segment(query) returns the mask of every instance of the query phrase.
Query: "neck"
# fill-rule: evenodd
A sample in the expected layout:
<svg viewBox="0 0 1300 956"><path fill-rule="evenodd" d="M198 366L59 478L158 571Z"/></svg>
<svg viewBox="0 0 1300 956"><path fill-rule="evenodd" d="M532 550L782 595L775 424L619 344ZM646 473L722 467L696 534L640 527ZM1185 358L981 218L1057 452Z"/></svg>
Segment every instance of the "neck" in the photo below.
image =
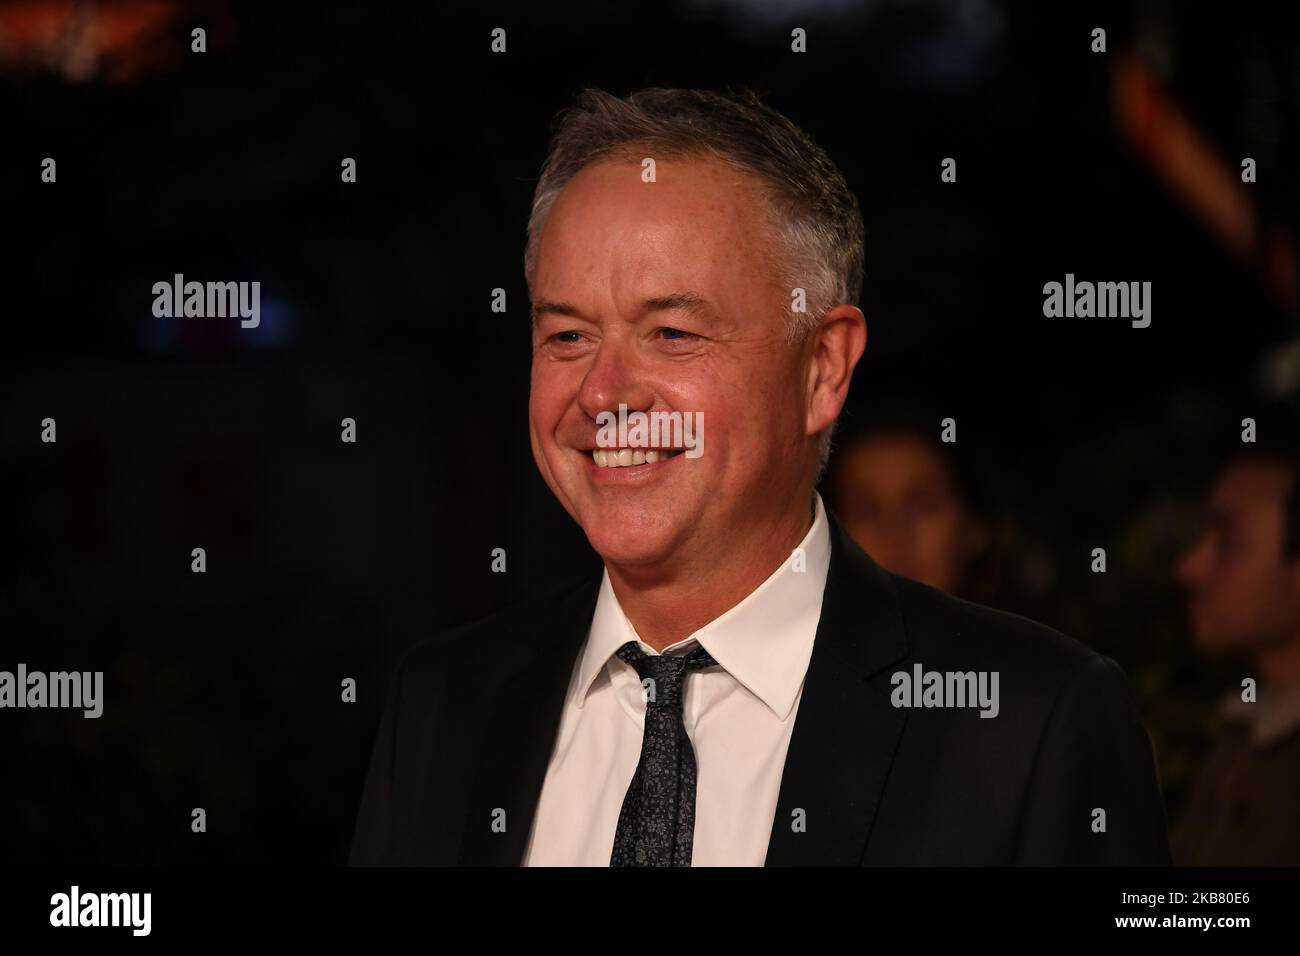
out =
<svg viewBox="0 0 1300 956"><path fill-rule="evenodd" d="M730 538L720 552L725 558L710 554L693 561L678 560L672 569L647 570L606 564L611 584L622 609L644 643L658 651L689 636L734 607L766 581L787 560L811 528L815 515L815 502L810 509L796 508L777 520L751 529L743 538ZM811 491L798 499L813 502Z"/></svg>

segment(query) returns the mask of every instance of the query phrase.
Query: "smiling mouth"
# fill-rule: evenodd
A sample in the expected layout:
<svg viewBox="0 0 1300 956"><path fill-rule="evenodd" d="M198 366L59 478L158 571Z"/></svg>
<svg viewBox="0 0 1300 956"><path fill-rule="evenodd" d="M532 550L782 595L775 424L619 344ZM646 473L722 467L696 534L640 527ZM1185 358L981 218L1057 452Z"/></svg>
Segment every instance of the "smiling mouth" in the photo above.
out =
<svg viewBox="0 0 1300 956"><path fill-rule="evenodd" d="M597 467L608 468L627 467L662 462L681 454L683 450L612 448L605 449L598 448L590 450L592 457Z"/></svg>

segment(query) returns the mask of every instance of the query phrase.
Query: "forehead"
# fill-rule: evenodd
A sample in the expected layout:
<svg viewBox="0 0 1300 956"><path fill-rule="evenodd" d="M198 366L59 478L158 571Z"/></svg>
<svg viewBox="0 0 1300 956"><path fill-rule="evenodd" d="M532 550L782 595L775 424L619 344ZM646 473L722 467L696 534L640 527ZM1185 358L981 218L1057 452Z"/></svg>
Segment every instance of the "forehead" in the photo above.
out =
<svg viewBox="0 0 1300 956"><path fill-rule="evenodd" d="M1243 519L1275 517L1285 505L1292 488L1294 472L1287 464L1262 461L1242 461L1228 466L1217 481L1210 502L1211 509L1226 516L1235 516Z"/></svg>
<svg viewBox="0 0 1300 956"><path fill-rule="evenodd" d="M890 488L903 489L918 485L947 487L953 483L951 469L944 456L927 441L919 436L903 433L883 433L863 438L845 451L845 458L840 473L843 483L850 486L875 490Z"/></svg>
<svg viewBox="0 0 1300 956"><path fill-rule="evenodd" d="M739 296L770 279L774 250L763 184L755 177L714 158L696 155L655 157L655 182L644 182L640 158L605 159L584 168L563 189L547 217L539 240L535 293L544 298L571 298L588 293L630 300L660 294L666 287L693 289L722 298Z"/></svg>

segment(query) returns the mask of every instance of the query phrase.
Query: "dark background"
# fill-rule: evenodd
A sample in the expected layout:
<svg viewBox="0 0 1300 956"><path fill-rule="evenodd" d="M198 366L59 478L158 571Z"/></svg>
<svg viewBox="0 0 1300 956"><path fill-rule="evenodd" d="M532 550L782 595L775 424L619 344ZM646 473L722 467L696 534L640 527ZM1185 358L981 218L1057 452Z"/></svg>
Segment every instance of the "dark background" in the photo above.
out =
<svg viewBox="0 0 1300 956"><path fill-rule="evenodd" d="M1237 672L1191 653L1169 564L1190 531L1212 448L1268 397L1267 360L1296 335L1295 226L1300 47L1293 4L903 2L767 4L693 1L442 8L242 3L22 3L0 7L0 215L5 238L0 349L0 669L105 671L105 715L11 710L0 714L0 860L92 863L343 862L385 685L397 656L415 642L600 565L535 473L526 435L529 346L522 254L531 196L554 115L588 84L622 95L643 86L754 87L823 145L859 196L867 226L865 309L871 337L844 420L846 433L881 403L919 401L957 419L960 445L980 451L1017 530L1016 574L1038 617L1114 656L1134 679L1175 818L1214 726L1213 700ZM1125 129L1116 100L1127 69L1137 69L1198 138L1171 155L1224 168L1250 221L1250 243L1234 250ZM243 332L235 319L154 319L151 286L179 272L192 279L262 281L262 327ZM1153 322L1044 319L1042 286L1070 272L1081 280L1152 281ZM1108 574L1089 572L1091 548L1108 548ZM1240 184L1240 157L1258 160L1258 183ZM808 53L789 52L791 27L808 29ZM208 29L208 53L189 52L192 27ZM358 420L358 443L339 442L341 418ZM191 548L207 548L207 574L190 573ZM358 160L358 183L340 183L342 157ZM339 701L344 677L359 680L359 703ZM190 833L191 808L207 809L208 833ZM58 444L40 443L43 417L57 419ZM507 29L507 54L490 53L490 30ZM939 162L957 158L957 183L940 183ZM57 184L39 181L43 157L57 159ZM1096 26L1108 30L1108 53L1089 51ZM494 547L507 549L508 573L490 572ZM507 290L506 314L489 309L495 287Z"/></svg>

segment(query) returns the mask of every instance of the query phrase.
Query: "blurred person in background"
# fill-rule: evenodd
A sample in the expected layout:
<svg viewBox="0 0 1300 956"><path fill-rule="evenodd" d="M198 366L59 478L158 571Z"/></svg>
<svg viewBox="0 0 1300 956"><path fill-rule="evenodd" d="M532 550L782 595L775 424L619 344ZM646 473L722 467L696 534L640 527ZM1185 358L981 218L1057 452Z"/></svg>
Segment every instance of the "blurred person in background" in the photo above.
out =
<svg viewBox="0 0 1300 956"><path fill-rule="evenodd" d="M828 485L834 508L853 540L887 570L977 603L992 604L999 586L999 533L987 487L970 463L959 461L951 445L940 442L937 416L930 431L918 420L900 418L870 423L839 443Z"/></svg>
<svg viewBox="0 0 1300 956"><path fill-rule="evenodd" d="M1221 709L1228 726L1198 775L1186 812L1174 833L1175 861L1183 865L1251 866L1300 864L1300 702L1300 425L1292 414L1271 422L1259 419L1258 441L1234 446L1210 490L1203 529L1177 565L1177 580L1186 589L1189 624L1197 648L1205 654L1241 656L1248 664L1240 679L1254 678L1257 698L1251 703L1240 684L1229 693Z"/></svg>

